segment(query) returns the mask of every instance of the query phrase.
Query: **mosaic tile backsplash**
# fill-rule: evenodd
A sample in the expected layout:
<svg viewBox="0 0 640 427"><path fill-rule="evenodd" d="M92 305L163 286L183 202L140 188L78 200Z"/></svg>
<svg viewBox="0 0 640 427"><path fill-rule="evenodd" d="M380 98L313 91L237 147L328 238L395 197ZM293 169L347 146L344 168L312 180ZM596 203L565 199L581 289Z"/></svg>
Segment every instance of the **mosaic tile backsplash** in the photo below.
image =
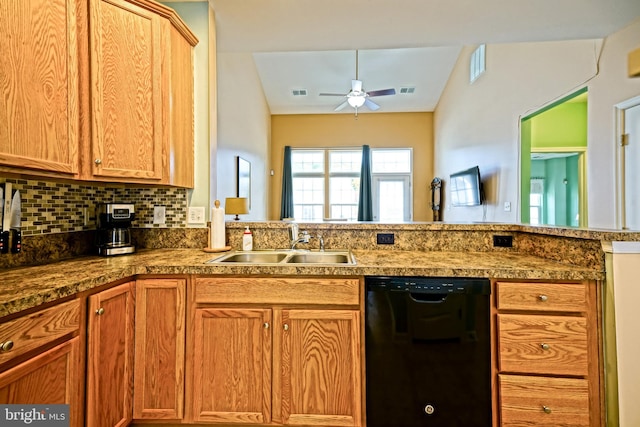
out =
<svg viewBox="0 0 640 427"><path fill-rule="evenodd" d="M187 190L182 188L162 187L124 187L120 185L114 185L94 183L65 183L34 179L17 179L0 177L0 183L11 182L14 190L20 190L22 205L22 232L23 236L96 230L96 207L102 203L134 203L136 217L131 227L146 228L186 228L187 198ZM153 224L153 206L165 206L166 214L166 223L161 225ZM88 219L85 223L85 212Z"/></svg>

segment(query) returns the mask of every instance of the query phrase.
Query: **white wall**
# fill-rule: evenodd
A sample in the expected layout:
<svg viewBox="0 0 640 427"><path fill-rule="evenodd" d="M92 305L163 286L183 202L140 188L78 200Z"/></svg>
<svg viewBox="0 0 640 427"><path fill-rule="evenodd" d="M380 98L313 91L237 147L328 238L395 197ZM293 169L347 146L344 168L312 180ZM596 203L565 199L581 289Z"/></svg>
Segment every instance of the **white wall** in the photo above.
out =
<svg viewBox="0 0 640 427"><path fill-rule="evenodd" d="M270 111L267 104L251 53L218 53L217 57L218 118L217 172L217 196L223 205L225 197L236 197L236 157L239 156L251 162L251 205L250 214L241 217L245 220L264 220L267 216L269 158L270 148Z"/></svg>
<svg viewBox="0 0 640 427"><path fill-rule="evenodd" d="M494 221L519 222L519 169L519 123L521 118L585 86L589 88L588 119L588 161L589 227L615 228L614 200L615 188L614 119L613 108L616 103L640 94L640 79L633 80L626 77L626 54L640 45L640 20L636 20L633 24L605 39L604 43L600 40L589 40L488 45L486 50L487 60L485 74L472 84L468 83L469 58L474 46L463 50L435 112L435 174L447 181L450 173L476 165L480 166L489 205L472 208L449 208L445 198L444 221ZM511 202L512 212L503 211L504 202Z"/></svg>

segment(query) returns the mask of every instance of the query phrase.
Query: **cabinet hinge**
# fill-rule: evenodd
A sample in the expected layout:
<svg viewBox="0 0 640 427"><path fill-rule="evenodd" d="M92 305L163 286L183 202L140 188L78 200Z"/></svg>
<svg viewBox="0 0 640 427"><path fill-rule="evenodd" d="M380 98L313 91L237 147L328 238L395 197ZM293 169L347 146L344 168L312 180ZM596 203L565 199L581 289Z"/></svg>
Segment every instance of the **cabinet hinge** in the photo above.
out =
<svg viewBox="0 0 640 427"><path fill-rule="evenodd" d="M629 134L624 134L620 135L620 146L625 146L629 145Z"/></svg>

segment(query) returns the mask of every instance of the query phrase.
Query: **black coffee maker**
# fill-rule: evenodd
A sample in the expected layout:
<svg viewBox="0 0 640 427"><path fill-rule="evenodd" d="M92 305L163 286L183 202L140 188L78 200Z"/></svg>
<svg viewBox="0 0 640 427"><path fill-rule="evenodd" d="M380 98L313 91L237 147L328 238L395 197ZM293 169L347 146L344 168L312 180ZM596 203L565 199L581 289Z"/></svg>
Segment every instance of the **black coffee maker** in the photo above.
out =
<svg viewBox="0 0 640 427"><path fill-rule="evenodd" d="M134 204L100 204L97 211L98 229L97 243L99 255L108 256L135 253L135 247L131 242L131 236L130 231L131 223L135 217Z"/></svg>

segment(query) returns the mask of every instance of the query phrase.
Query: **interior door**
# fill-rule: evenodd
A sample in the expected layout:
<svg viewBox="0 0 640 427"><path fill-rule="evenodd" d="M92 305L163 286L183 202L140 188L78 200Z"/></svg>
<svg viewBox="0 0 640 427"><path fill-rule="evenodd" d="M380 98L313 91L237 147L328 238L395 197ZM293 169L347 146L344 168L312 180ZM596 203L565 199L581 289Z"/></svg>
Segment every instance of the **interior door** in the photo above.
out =
<svg viewBox="0 0 640 427"><path fill-rule="evenodd" d="M640 103L630 108L623 110L624 118L623 156L624 168L623 177L624 185L624 216L622 229L640 230L640 193L638 190L638 184L640 181L640 170L637 166L640 162Z"/></svg>

